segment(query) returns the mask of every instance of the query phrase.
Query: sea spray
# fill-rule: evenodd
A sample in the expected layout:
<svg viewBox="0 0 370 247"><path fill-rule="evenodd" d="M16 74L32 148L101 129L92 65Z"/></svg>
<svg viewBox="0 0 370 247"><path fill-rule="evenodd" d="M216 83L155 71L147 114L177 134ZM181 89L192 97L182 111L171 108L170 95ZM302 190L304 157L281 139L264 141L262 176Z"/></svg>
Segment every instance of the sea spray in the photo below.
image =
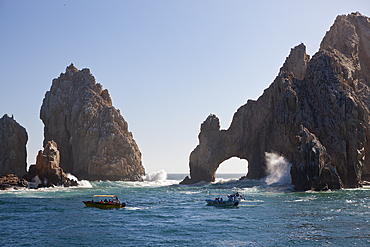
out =
<svg viewBox="0 0 370 247"><path fill-rule="evenodd" d="M66 174L67 178L68 178L72 180L74 180L78 182L78 187L88 188L92 188L93 187L91 183L87 180L83 180L79 181L77 177L76 177L70 173L68 173Z"/></svg>
<svg viewBox="0 0 370 247"><path fill-rule="evenodd" d="M162 181L167 179L167 173L163 170L159 170L161 171L153 172L148 174L143 177L144 181Z"/></svg>
<svg viewBox="0 0 370 247"><path fill-rule="evenodd" d="M284 157L274 153L267 153L266 151L265 156L266 157L267 173L270 174L266 177L265 182L269 185L275 183L281 183L285 184L287 183L291 183L290 169L291 165Z"/></svg>

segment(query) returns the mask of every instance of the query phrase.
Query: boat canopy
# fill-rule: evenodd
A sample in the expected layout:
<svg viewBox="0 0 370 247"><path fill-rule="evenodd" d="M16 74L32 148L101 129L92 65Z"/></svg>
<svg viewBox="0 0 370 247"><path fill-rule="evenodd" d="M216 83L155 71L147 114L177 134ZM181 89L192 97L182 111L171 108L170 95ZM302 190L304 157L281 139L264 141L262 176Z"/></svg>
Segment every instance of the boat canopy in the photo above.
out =
<svg viewBox="0 0 370 247"><path fill-rule="evenodd" d="M116 195L94 195L94 197L117 197L118 198Z"/></svg>

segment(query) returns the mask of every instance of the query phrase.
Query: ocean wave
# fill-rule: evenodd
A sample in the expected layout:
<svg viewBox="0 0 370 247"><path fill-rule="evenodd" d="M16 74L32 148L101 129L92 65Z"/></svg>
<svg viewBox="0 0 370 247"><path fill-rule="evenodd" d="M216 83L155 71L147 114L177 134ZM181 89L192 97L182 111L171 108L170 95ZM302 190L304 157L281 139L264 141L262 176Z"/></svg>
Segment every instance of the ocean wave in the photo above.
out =
<svg viewBox="0 0 370 247"><path fill-rule="evenodd" d="M70 173L68 173L66 174L67 178L68 178L72 180L77 181L78 185L77 187L84 188L91 188L93 187L91 183L89 182L91 181L85 180L77 180L79 179Z"/></svg>
<svg viewBox="0 0 370 247"><path fill-rule="evenodd" d="M143 177L144 181L163 181L167 180L167 174L164 170L160 170L160 171L150 173L144 176Z"/></svg>

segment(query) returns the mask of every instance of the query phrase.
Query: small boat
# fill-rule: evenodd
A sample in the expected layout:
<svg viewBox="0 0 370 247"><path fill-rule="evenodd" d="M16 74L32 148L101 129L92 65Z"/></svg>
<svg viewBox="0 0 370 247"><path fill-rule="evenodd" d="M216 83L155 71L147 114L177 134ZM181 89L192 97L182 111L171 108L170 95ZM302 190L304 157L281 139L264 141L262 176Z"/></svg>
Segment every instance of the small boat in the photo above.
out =
<svg viewBox="0 0 370 247"><path fill-rule="evenodd" d="M213 200L209 199L206 199L207 205L208 206L219 206L223 207L238 206L244 199L244 197L237 192L237 193L229 195L226 196L228 196L228 200L223 200L223 198L220 198L218 197Z"/></svg>
<svg viewBox="0 0 370 247"><path fill-rule="evenodd" d="M116 195L94 195L94 198L98 199L96 201L93 199L90 201L83 201L86 207L94 207L104 209L121 208L126 206L126 203L120 201Z"/></svg>

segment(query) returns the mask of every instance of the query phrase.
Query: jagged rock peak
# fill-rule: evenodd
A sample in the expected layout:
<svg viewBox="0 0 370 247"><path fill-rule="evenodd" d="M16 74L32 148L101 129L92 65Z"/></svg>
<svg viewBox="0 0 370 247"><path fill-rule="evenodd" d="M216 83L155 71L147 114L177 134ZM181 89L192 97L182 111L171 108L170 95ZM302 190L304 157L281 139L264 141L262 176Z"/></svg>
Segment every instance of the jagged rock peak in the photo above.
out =
<svg viewBox="0 0 370 247"><path fill-rule="evenodd" d="M71 64L59 78L53 79L51 89L45 95L40 112L40 117L44 124L44 146L50 140L55 140L58 144L61 156L60 165L65 171L73 174L82 179L101 179L118 180L122 179L137 180L146 173L141 162L141 153L132 135L128 130L128 124L121 115L119 110L113 107L111 98L107 89L103 89L102 85L96 82L89 69L78 70Z"/></svg>
<svg viewBox="0 0 370 247"><path fill-rule="evenodd" d="M306 54L306 46L302 43L298 45L291 49L291 51L288 57L287 57L283 66L280 70L280 76L282 73L286 73L290 75L294 78L301 80L305 77L307 67L310 60L310 56Z"/></svg>
<svg viewBox="0 0 370 247"><path fill-rule="evenodd" d="M220 126L218 117L216 115L212 114L210 114L207 118L202 124L201 127L201 131L218 131L220 130Z"/></svg>
<svg viewBox="0 0 370 247"><path fill-rule="evenodd" d="M4 114L4 115L0 120L0 175L10 174L14 174L20 177L26 173L27 162L26 164L27 153L26 146L28 140L28 136L25 128L16 122L12 114L10 118L8 114Z"/></svg>
<svg viewBox="0 0 370 247"><path fill-rule="evenodd" d="M339 16L322 41L320 50L310 59L305 52L305 46L301 44L293 48L275 80L257 101L250 100L236 111L229 129L221 131L214 127L201 128L198 145L191 153L189 158L190 178L184 180L184 183L196 183L200 181L214 181L216 170L222 162L232 157L236 157L248 160L248 170L247 179L260 179L267 175L266 152L280 153L293 165L291 172L293 185L300 190L312 189L316 190L344 188L355 188L370 180L370 102L370 19L358 13L349 15ZM208 117L204 126L211 126L213 117ZM296 136L299 132L304 138L297 140ZM213 131L203 131L209 129Z"/></svg>
<svg viewBox="0 0 370 247"><path fill-rule="evenodd" d="M361 70L361 74L359 79L363 79L369 83L370 83L370 72L368 69L370 66L370 18L362 15L358 12L350 14L338 16L328 32L327 32L320 45L320 51L324 50L333 52L344 56L342 64L349 68L353 73L356 80L357 78L356 74Z"/></svg>
<svg viewBox="0 0 370 247"><path fill-rule="evenodd" d="M365 42L370 39L370 18L362 15L358 12L347 15L338 15L334 23L327 32L320 45L320 50L328 50L335 49L339 51L343 54L347 56L352 56L358 53L360 45L364 45L369 42ZM368 46L367 44L364 50L368 52Z"/></svg>

